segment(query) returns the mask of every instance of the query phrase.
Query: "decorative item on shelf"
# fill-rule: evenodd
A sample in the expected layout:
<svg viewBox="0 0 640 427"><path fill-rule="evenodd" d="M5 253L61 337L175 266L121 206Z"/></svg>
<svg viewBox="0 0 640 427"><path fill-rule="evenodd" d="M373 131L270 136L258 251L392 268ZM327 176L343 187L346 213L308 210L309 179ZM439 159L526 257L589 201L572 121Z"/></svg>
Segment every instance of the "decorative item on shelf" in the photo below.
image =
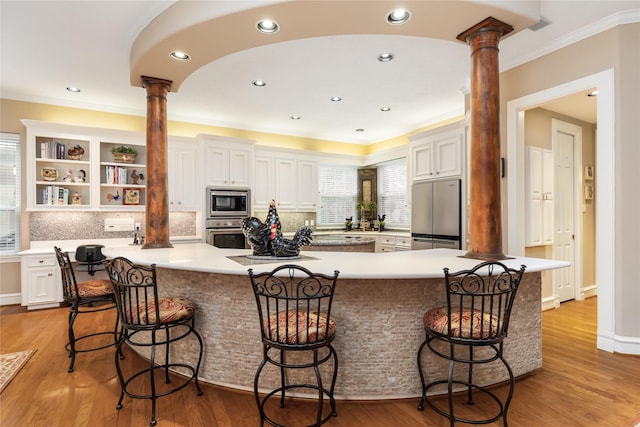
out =
<svg viewBox="0 0 640 427"><path fill-rule="evenodd" d="M594 167L589 165L584 167L584 180L588 182L593 180L594 176Z"/></svg>
<svg viewBox="0 0 640 427"><path fill-rule="evenodd" d="M137 155L137 151L135 148L122 145L121 146L117 146L112 149L112 153L115 162L124 163L134 163Z"/></svg>
<svg viewBox="0 0 640 427"><path fill-rule="evenodd" d="M130 176L132 179L132 180L131 184L136 185L140 184L139 183L139 180L143 180L144 179L144 175L141 173L137 173L137 170L134 169Z"/></svg>
<svg viewBox="0 0 640 427"><path fill-rule="evenodd" d="M295 258L299 256L301 246L309 244L313 239L311 236L313 232L309 227L304 227L297 230L292 239L284 239L281 229L281 225L277 211L275 202L272 198L265 223L255 217L247 217L242 220L242 230L253 250L253 257Z"/></svg>
<svg viewBox="0 0 640 427"><path fill-rule="evenodd" d="M75 145L75 146L69 149L68 151L68 155L70 159L74 160L78 160L82 159L83 156L85 151L80 145Z"/></svg>
<svg viewBox="0 0 640 427"><path fill-rule="evenodd" d="M346 218L345 219L345 227L346 231L351 231L353 226L353 216L350 217Z"/></svg>
<svg viewBox="0 0 640 427"><path fill-rule="evenodd" d="M110 193L109 192L106 196L108 202L118 202L120 199L119 190L116 190L116 194L114 195Z"/></svg>
<svg viewBox="0 0 640 427"><path fill-rule="evenodd" d="M140 190L136 188L124 188L123 191L123 205L139 205L140 203Z"/></svg>
<svg viewBox="0 0 640 427"><path fill-rule="evenodd" d="M590 201L593 200L594 196L594 187L592 183L587 183L584 188L584 198L586 201Z"/></svg>
<svg viewBox="0 0 640 427"><path fill-rule="evenodd" d="M41 175L43 180L46 181L56 181L58 176L58 172L56 168L52 167L43 167L41 170Z"/></svg>
<svg viewBox="0 0 640 427"><path fill-rule="evenodd" d="M72 194L71 199L71 205L80 205L82 204L82 200L81 195L77 192L76 192Z"/></svg>
<svg viewBox="0 0 640 427"><path fill-rule="evenodd" d="M378 215L378 228L380 232L384 231L386 215Z"/></svg>
<svg viewBox="0 0 640 427"><path fill-rule="evenodd" d="M77 175L72 169L68 169L67 173L63 179L64 182L82 183L85 182L86 178L86 172L82 169L78 170Z"/></svg>

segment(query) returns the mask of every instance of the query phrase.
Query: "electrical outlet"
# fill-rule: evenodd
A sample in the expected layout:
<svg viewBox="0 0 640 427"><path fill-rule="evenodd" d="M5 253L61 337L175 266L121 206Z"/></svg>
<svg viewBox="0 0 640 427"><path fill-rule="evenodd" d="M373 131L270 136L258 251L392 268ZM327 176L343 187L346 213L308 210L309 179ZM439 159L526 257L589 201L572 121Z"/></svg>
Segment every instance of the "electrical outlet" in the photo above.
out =
<svg viewBox="0 0 640 427"><path fill-rule="evenodd" d="M313 220L310 220L310 224L311 226L315 226L315 220L311 219Z"/></svg>
<svg viewBox="0 0 640 427"><path fill-rule="evenodd" d="M307 226L311 225L310 224L309 220L308 219L304 221L304 225Z"/></svg>

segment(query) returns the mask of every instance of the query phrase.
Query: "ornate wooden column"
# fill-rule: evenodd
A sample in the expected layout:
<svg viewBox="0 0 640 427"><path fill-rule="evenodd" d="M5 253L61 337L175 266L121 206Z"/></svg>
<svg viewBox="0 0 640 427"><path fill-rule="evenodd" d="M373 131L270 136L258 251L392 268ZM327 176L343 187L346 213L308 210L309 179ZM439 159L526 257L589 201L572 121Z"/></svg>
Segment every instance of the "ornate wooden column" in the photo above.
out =
<svg viewBox="0 0 640 427"><path fill-rule="evenodd" d="M471 104L470 201L469 247L466 257L489 260L498 260L507 258L502 251L502 233L500 181L499 88L498 45L500 38L513 30L512 26L490 17L457 36L457 39L465 42L470 45L472 62L471 79Z"/></svg>
<svg viewBox="0 0 640 427"><path fill-rule="evenodd" d="M146 179L146 240L143 249L154 248L171 248L169 237L168 176L167 158L168 154L167 139L167 112L166 108L167 94L170 90L172 82L167 80L142 76L143 87L147 90L147 116L146 139L147 158Z"/></svg>

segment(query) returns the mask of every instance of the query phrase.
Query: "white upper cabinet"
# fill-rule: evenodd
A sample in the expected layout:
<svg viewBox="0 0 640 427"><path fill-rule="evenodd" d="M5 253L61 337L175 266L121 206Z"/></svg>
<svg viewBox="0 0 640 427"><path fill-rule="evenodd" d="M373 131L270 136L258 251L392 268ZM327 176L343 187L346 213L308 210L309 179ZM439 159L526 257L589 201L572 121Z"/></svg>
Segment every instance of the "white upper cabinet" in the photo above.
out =
<svg viewBox="0 0 640 427"><path fill-rule="evenodd" d="M554 158L552 150L544 149L538 147L528 146L526 152L526 160L525 183L526 188L525 203L526 207L525 226L525 247L536 246L552 244L554 235Z"/></svg>
<svg viewBox="0 0 640 427"><path fill-rule="evenodd" d="M421 133L410 137L411 161L411 175L412 181L418 181L436 179L448 177L461 176L463 172L463 159L465 135L464 127L461 123Z"/></svg>
<svg viewBox="0 0 640 427"><path fill-rule="evenodd" d="M252 179L254 142L249 140L244 140L236 138L214 136L201 134L197 136L198 141L202 144L203 155L202 168L205 186L247 188L251 187Z"/></svg>
<svg viewBox="0 0 640 427"><path fill-rule="evenodd" d="M285 211L312 212L317 210L318 187L317 180L317 162L305 156L300 156L295 153L285 150L267 149L256 152L255 165L255 182L253 187L254 209L263 210L268 208L271 200L275 198L277 209Z"/></svg>
<svg viewBox="0 0 640 427"><path fill-rule="evenodd" d="M170 137L168 145L168 185L169 207L172 210L196 210L198 207L198 196L202 196L204 192L198 191L198 176L197 159L198 155L197 144L193 140L179 139Z"/></svg>

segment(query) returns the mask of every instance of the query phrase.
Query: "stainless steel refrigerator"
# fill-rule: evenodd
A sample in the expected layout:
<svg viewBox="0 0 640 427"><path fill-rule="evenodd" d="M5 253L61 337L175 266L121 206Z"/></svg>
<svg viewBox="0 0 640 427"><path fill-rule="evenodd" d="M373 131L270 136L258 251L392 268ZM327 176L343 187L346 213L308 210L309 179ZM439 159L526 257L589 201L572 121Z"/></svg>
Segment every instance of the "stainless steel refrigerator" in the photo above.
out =
<svg viewBox="0 0 640 427"><path fill-rule="evenodd" d="M460 179L450 180L423 182L412 184L411 201L412 205L411 222L412 250L442 248L461 249L461 183Z"/></svg>

